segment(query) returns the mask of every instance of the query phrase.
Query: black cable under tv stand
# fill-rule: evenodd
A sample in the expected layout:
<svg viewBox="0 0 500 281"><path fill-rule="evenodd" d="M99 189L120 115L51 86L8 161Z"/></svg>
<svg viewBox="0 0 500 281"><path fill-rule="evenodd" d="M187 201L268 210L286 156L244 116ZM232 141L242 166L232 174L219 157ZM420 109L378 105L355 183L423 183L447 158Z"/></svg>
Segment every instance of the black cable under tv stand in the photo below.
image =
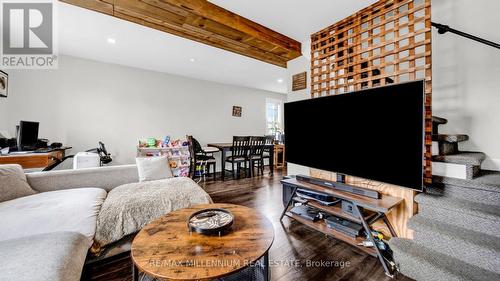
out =
<svg viewBox="0 0 500 281"><path fill-rule="evenodd" d="M371 233L372 229L371 227L376 221L383 220L393 238L398 236L387 217L386 214L401 203L403 199L386 195L382 195L377 192L377 198L361 196L359 191L354 193L344 191L344 189L354 188L359 189L361 188L347 185L345 182L332 182L302 175L298 176L285 178L281 182L283 186L283 199L284 209L280 217L280 222L285 216L325 234L349 244L378 259L383 267L386 275L393 277L394 266L388 263L377 246L372 247L365 247L361 245L365 238L359 236L354 238L336 230L328 227L324 219L312 221L290 212L290 207L297 205L305 205L309 207L314 208L324 213L345 219L362 225L366 234L366 239L375 245L377 245L375 239ZM348 201L356 212L350 214L345 212L337 205L328 206L321 204L314 200L304 200L299 197L297 193L298 189L304 189L327 194L343 201ZM285 197L285 188L292 190L290 196Z"/></svg>

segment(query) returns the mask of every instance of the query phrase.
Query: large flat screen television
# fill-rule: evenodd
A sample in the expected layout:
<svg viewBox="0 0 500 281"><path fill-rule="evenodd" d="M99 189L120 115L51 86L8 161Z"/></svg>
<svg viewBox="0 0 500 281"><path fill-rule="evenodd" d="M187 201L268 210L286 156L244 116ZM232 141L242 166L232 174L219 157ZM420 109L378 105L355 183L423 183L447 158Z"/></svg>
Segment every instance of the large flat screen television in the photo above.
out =
<svg viewBox="0 0 500 281"><path fill-rule="evenodd" d="M287 162L387 183L419 190L423 188L424 141L425 135L424 81L416 81L343 94L285 103L284 120L286 140L285 145Z"/></svg>

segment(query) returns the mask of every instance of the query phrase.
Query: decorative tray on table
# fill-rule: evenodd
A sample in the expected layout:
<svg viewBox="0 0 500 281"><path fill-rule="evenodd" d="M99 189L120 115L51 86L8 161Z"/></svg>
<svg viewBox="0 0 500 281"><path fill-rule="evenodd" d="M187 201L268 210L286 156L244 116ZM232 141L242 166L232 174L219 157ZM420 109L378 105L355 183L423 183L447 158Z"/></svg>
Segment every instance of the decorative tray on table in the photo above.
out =
<svg viewBox="0 0 500 281"><path fill-rule="evenodd" d="M231 228L233 224L234 220L233 214L229 211L225 209L214 208L212 209L206 209L195 212L189 217L188 221L188 225L189 231L194 232L201 234L208 235L218 235L220 236L227 233Z"/></svg>

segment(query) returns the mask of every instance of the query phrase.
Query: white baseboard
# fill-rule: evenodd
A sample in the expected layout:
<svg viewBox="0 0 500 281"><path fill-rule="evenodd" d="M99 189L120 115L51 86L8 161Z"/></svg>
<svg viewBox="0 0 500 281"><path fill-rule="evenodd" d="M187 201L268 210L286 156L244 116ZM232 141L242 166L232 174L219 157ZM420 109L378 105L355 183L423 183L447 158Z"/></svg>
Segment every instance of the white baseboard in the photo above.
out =
<svg viewBox="0 0 500 281"><path fill-rule="evenodd" d="M436 176L448 177L462 179L467 179L467 175L466 166L464 165L448 163L438 162L433 162L432 165L432 174Z"/></svg>
<svg viewBox="0 0 500 281"><path fill-rule="evenodd" d="M481 168L485 170L489 170L500 171L500 159L493 159L489 158L485 160L484 161L481 166Z"/></svg>
<svg viewBox="0 0 500 281"><path fill-rule="evenodd" d="M432 150L432 156L439 155L439 147L438 142L433 141L432 143L432 147L431 152Z"/></svg>

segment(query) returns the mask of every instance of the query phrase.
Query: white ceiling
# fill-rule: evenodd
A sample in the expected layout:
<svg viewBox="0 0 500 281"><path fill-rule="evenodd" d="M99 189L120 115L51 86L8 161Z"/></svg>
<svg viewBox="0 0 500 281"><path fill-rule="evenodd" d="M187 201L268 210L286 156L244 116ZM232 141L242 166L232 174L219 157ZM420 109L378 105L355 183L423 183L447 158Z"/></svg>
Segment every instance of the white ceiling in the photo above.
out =
<svg viewBox="0 0 500 281"><path fill-rule="evenodd" d="M233 0L208 0L211 2L228 10L252 20L301 42L308 42L311 34L320 30L378 1L376 0L257 0L247 1L241 0L237 1Z"/></svg>
<svg viewBox="0 0 500 281"><path fill-rule="evenodd" d="M287 83L278 83L279 79L285 79L287 74L286 69L209 46L95 12L59 2L59 54L67 55L162 72L205 80L283 93L287 92ZM308 42L309 35L341 19L374 2L374 0L275 0L271 1L261 0L246 1L224 0L211 0L216 4L297 40ZM116 39L116 44L108 44L108 38Z"/></svg>

